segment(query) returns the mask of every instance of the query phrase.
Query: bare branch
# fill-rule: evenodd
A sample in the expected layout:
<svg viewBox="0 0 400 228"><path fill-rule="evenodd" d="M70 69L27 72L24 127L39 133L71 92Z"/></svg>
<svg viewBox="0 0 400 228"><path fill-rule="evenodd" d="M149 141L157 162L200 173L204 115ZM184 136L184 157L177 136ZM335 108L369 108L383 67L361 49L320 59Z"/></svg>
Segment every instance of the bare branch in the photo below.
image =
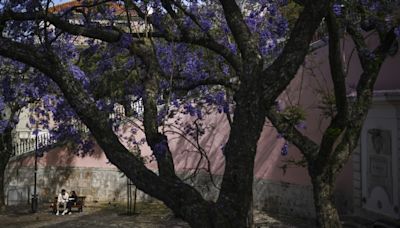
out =
<svg viewBox="0 0 400 228"><path fill-rule="evenodd" d="M10 20L22 21L37 20L42 20L46 19L55 26L60 29L73 35L79 35L91 38L102 40L108 42L118 42L122 36L123 32L113 27L113 28L88 27L81 25L72 24L59 18L59 16L50 13L46 15L46 13L41 11L42 12L30 13L19 13L13 12L9 10L4 12L1 18L5 21Z"/></svg>

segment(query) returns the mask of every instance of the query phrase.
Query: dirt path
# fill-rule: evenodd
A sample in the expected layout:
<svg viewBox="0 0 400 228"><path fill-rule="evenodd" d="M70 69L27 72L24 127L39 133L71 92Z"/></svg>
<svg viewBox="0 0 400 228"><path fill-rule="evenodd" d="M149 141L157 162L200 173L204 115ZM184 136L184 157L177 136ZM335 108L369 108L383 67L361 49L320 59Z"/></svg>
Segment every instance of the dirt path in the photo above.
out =
<svg viewBox="0 0 400 228"><path fill-rule="evenodd" d="M98 228L115 227L155 228L189 228L190 226L185 222L175 217L171 211L162 204L158 203L147 203L138 205L138 214L129 216L125 214L125 208L121 205L99 205L91 207L85 207L82 213L75 212L71 215L57 216L50 212L49 208L45 207L40 208L38 212L34 214L30 213L28 208L10 208L4 213L0 214L0 227L20 227L33 228L44 227L51 228L94 227ZM289 217L276 219L263 213L255 212L255 221L258 227L262 228L271 227L280 227L284 228L295 227L312 227L307 221L301 220L295 220Z"/></svg>

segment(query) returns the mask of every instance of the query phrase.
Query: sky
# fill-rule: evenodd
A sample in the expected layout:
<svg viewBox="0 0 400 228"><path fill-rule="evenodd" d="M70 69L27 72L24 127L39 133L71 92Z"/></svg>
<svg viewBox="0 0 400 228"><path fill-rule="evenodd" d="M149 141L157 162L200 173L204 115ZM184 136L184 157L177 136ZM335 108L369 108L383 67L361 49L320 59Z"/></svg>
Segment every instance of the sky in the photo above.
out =
<svg viewBox="0 0 400 228"><path fill-rule="evenodd" d="M53 0L54 4L58 4L70 1L72 0Z"/></svg>

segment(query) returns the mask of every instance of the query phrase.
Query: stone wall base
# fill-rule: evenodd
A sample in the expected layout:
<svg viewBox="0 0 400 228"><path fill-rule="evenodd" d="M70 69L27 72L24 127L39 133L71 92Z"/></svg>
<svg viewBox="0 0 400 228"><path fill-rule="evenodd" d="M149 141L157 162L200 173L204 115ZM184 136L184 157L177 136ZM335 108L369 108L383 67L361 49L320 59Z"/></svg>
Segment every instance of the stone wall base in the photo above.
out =
<svg viewBox="0 0 400 228"><path fill-rule="evenodd" d="M120 172L116 169L96 168L59 167L58 167L48 167L44 168L39 168L37 172L37 192L40 203L52 201L63 188L69 192L73 190L79 195L88 197L86 199L87 204L102 202L126 202L127 196L127 178ZM29 203L34 191L34 173L32 168L20 167L12 170L8 169L6 173L6 187L5 191L6 197L6 204L13 205L24 203ZM152 200L149 196L140 191L137 191L137 201ZM132 193L134 188L133 186Z"/></svg>
<svg viewBox="0 0 400 228"><path fill-rule="evenodd" d="M298 217L307 218L311 218L315 217L315 211L313 201L312 186L306 186L262 179L255 179L253 187L254 205L255 209L276 213L285 214ZM209 174L201 173L194 178L191 179L189 175L181 174L180 177L184 179L201 192L204 197L209 200L216 200L218 196L218 191L222 178L221 176L213 176L211 181Z"/></svg>
<svg viewBox="0 0 400 228"><path fill-rule="evenodd" d="M87 196L87 204L96 203L100 203L117 202L122 203L127 201L127 178L120 172L116 169L108 168L58 167L38 168L37 179L37 190L40 202L44 203L52 201L55 196L63 189L70 191L75 190L78 195ZM298 217L309 218L315 217L312 191L312 187L262 179L255 179L253 188L255 209L261 210L274 213L284 214ZM8 205L12 205L25 203L29 203L33 193L33 172L32 168L21 167L16 169L10 170L6 173L6 197ZM195 177L191 178L187 173L181 173L180 177L200 191L203 196L207 199L213 201L217 199L222 176L212 176L213 182L208 174L204 173L200 173ZM137 194L137 201L150 201L155 200L138 189ZM134 185L131 190L134 191Z"/></svg>

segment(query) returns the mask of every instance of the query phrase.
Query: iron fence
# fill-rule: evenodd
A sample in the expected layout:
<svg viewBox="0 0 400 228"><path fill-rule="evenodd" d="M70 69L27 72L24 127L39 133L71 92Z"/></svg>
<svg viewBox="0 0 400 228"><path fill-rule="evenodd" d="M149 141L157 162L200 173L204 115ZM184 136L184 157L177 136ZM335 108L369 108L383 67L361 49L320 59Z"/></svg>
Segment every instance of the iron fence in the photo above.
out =
<svg viewBox="0 0 400 228"><path fill-rule="evenodd" d="M13 156L18 156L27 153L35 151L36 147L36 138L31 138L27 139L22 139L22 140L18 142L13 144L12 153ZM43 149L47 148L57 142L51 137L49 133L45 133L38 136L37 137L37 148L39 153L42 153Z"/></svg>
<svg viewBox="0 0 400 228"><path fill-rule="evenodd" d="M36 147L36 141L35 137L25 139L20 139L20 142L13 143L12 152L12 156L18 156L27 153L35 151ZM55 143L58 142L48 133L43 133L38 136L38 152L40 156L43 152L43 151L47 149ZM116 107L113 112L109 114L109 118L112 122L122 118L126 116L125 111L123 107ZM86 125L81 122L82 121L77 120L74 124L75 128L80 132L84 132L85 133L90 132ZM134 111L139 113L143 113L142 107L137 104L133 105Z"/></svg>

